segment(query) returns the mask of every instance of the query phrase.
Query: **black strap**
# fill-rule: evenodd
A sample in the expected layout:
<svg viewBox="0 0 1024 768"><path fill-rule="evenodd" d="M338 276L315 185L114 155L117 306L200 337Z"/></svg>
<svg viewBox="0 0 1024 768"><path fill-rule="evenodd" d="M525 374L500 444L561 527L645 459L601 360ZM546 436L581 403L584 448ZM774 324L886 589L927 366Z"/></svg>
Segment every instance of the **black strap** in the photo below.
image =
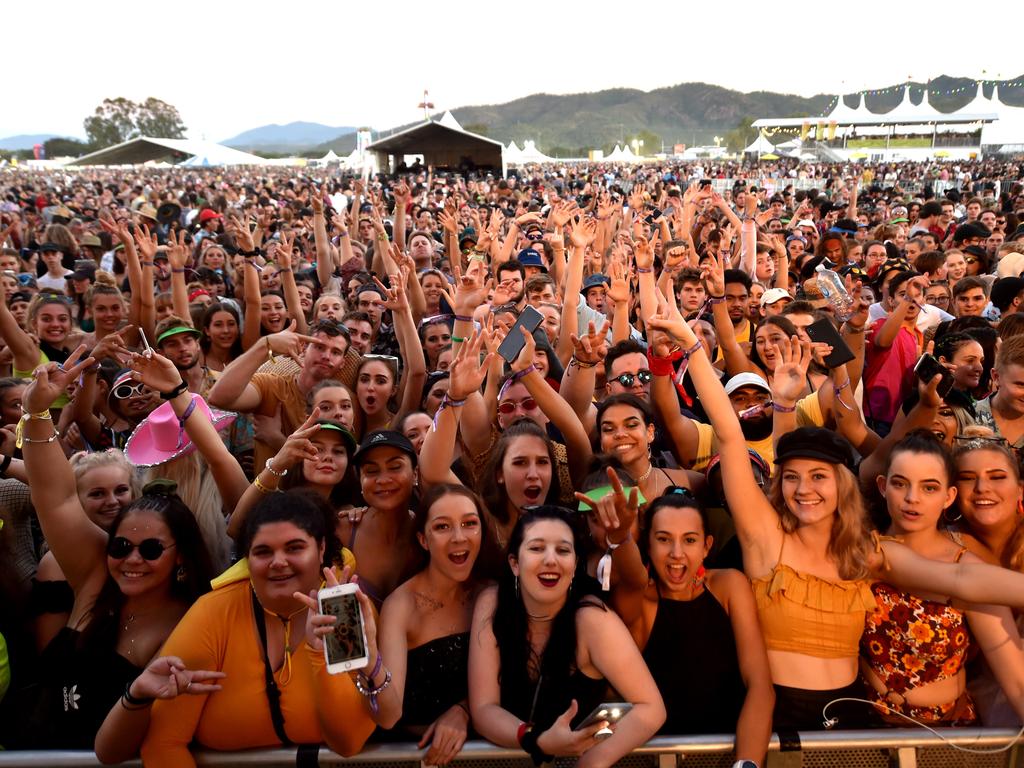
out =
<svg viewBox="0 0 1024 768"><path fill-rule="evenodd" d="M802 746L800 736L798 731L792 731L785 730L776 732L779 738L780 750L782 752L802 751Z"/></svg>
<svg viewBox="0 0 1024 768"><path fill-rule="evenodd" d="M301 744L297 746L296 759L296 768L319 768L319 760L318 755L321 744Z"/></svg>
<svg viewBox="0 0 1024 768"><path fill-rule="evenodd" d="M263 656L265 676L265 685L273 727L282 744L286 746L291 746L293 742L288 738L285 728L285 722L280 703L281 693L277 684L270 664L266 625L264 611L253 590L251 594L255 619L263 651Z"/></svg>

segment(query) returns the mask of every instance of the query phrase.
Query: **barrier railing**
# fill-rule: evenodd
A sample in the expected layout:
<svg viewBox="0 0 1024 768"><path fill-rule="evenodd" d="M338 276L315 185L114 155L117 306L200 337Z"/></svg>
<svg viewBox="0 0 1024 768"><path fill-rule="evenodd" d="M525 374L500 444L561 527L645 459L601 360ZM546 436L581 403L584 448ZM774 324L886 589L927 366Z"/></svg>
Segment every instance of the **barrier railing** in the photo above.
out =
<svg viewBox="0 0 1024 768"><path fill-rule="evenodd" d="M877 751L879 760L875 763L896 768L918 768L918 749L946 750L949 754L929 764L1018 768L1021 764L1021 742L1001 753L976 754L954 751L950 744L972 749L991 750L1008 745L1019 733L1014 730L974 728L943 729L941 738L923 729L879 729L860 731L826 731L801 733L781 745L778 735L773 735L769 748L769 765L776 762L794 763L789 757L800 757L799 753L819 758L827 757L826 753L855 753L861 756L858 760L844 758L825 761L832 765L872 765L862 756L867 751ZM678 737L666 736L656 738L634 751L630 757L646 757L661 768L671 768L685 756L684 765L697 765L702 756L728 755L733 749L733 737L728 734ZM315 763L303 761L302 765L338 766L419 764L425 751L410 743L370 744L358 755L346 759L322 747ZM288 768L297 765L295 747L231 752L197 751L195 756L198 766ZM81 751L22 751L0 753L0 768L36 768L43 766L58 768L74 768L100 765L93 753ZM527 760L523 752L480 741L466 742L455 763L465 766L499 760ZM137 759L123 766L142 766Z"/></svg>

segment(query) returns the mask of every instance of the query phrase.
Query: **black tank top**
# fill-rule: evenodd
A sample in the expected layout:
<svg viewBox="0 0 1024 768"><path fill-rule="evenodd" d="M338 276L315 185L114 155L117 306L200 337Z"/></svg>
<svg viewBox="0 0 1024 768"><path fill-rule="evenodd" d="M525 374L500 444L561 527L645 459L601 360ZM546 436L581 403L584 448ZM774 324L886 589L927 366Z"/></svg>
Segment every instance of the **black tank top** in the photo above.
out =
<svg viewBox="0 0 1024 768"><path fill-rule="evenodd" d="M643 656L664 700L668 717L660 732L664 734L713 734L734 733L746 692L742 680L731 622L726 612L707 588L693 601L672 600L660 597L654 622Z"/></svg>

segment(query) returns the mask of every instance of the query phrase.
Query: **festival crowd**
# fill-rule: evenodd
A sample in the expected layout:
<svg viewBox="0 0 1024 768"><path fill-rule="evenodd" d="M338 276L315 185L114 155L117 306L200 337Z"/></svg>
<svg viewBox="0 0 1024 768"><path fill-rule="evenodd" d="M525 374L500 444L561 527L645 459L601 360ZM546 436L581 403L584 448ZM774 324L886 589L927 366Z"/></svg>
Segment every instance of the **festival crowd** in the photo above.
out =
<svg viewBox="0 0 1024 768"><path fill-rule="evenodd" d="M1024 163L975 161L962 163L864 165L589 165L526 167L507 177L415 167L361 178L332 169L161 169L0 172L0 455L0 744L6 749L93 749L104 764L141 758L148 767L195 765L191 749L230 750L291 745L355 755L370 741L415 740L427 765L447 765L470 737L525 751L536 762L577 755L581 766L609 766L657 734L734 734L737 766L763 766L771 732L897 726L1018 726L1024 717L1024 484ZM324 658L324 638L341 630L316 602L320 588L354 582L365 633L365 667L332 675ZM616 718L598 705L622 701Z"/></svg>

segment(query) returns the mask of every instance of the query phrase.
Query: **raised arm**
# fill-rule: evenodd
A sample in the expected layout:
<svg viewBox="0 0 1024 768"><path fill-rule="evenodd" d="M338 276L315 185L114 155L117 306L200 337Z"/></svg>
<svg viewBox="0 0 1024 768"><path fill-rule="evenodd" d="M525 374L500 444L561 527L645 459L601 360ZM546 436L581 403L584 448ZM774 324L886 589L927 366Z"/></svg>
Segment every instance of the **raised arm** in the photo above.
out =
<svg viewBox="0 0 1024 768"><path fill-rule="evenodd" d="M688 370L702 404L712 423L719 444L723 482L730 511L734 520L743 550L747 574L760 575L774 565L782 535L777 514L756 483L749 459L748 448L734 410L702 347L675 307L674 296L669 296L660 315L651 319L648 324L671 335L684 350L691 350Z"/></svg>
<svg viewBox="0 0 1024 768"><path fill-rule="evenodd" d="M406 244L406 221L408 204L411 197L411 193L406 182L402 180L393 188L393 194L395 203L394 216L394 242L398 247L404 251Z"/></svg>
<svg viewBox="0 0 1024 768"><path fill-rule="evenodd" d="M256 345L260 337L260 283L258 270L254 261L257 251L254 239L254 234L247 223L233 216L228 227L245 259L243 267L243 288L245 308L244 326L242 332L242 346L247 351Z"/></svg>
<svg viewBox="0 0 1024 768"><path fill-rule="evenodd" d="M1024 607L1024 575L1002 567L979 562L944 563L921 556L907 546L894 541L880 541L882 555L875 557L873 563L877 577L882 578L901 588L912 591L916 590L947 595L969 603L995 604L1018 608Z"/></svg>
<svg viewBox="0 0 1024 768"><path fill-rule="evenodd" d="M3 299L0 303L0 333L13 355L14 368L20 371L32 371L40 360L40 351L38 345L19 325L7 306L7 301Z"/></svg>
<svg viewBox="0 0 1024 768"><path fill-rule="evenodd" d="M407 275L404 271L391 276L391 287L385 286L375 278L377 283L385 292L386 299L384 303L385 308L391 310L396 338L404 365L402 378L399 389L400 406L391 424L397 424L404 416L418 407L421 392L426 379L426 364L404 288Z"/></svg>
<svg viewBox="0 0 1024 768"><path fill-rule="evenodd" d="M335 265L333 251L327 231L323 195L323 190L314 186L311 191L311 207L313 211L313 223L314 241L316 252L316 266L317 278L322 291L326 291L334 274Z"/></svg>
<svg viewBox="0 0 1024 768"><path fill-rule="evenodd" d="M296 323L296 330L304 335L308 330L308 326L299 295L293 269L295 251L294 246L294 236L283 232L275 256L279 269L287 311Z"/></svg>
<svg viewBox="0 0 1024 768"><path fill-rule="evenodd" d="M140 296L140 310L139 327L152 339L156 323L155 297L154 286L155 258L159 249L159 245L156 233L151 231L146 224L138 224L134 234L136 246L140 258L141 270L141 275L137 289ZM136 289L133 285L132 290L134 295Z"/></svg>
<svg viewBox="0 0 1024 768"><path fill-rule="evenodd" d="M129 314L129 322L141 327L143 317L142 306L142 270L133 238L128 228L127 221L116 222L101 215L100 220L101 227L113 237L117 239L123 247L125 264L131 295ZM152 286L148 293L152 295Z"/></svg>
<svg viewBox="0 0 1024 768"><path fill-rule="evenodd" d="M33 503L46 541L77 597L85 593L97 593L107 579L106 550L107 534L87 517L80 503L72 469L57 440L57 434L49 413L49 407L94 359L90 358L81 359L86 347L80 345L63 365L53 362L37 368L35 377L23 393L23 454Z"/></svg>
<svg viewBox="0 0 1024 768"><path fill-rule="evenodd" d="M519 328L524 338L524 345L518 357L512 364L513 378L521 381L542 411L551 421L564 437L568 458L569 470L575 484L580 484L587 473L592 455L592 448L588 436L575 412L553 389L534 366L533 362L536 352L536 343L533 336L524 329Z"/></svg>
<svg viewBox="0 0 1024 768"><path fill-rule="evenodd" d="M719 254L711 253L703 269L703 277L706 286L719 345L725 361L727 372L730 376L749 371L764 376L764 372L754 365L736 340L735 330L725 302L725 266L723 258Z"/></svg>
<svg viewBox="0 0 1024 768"><path fill-rule="evenodd" d="M185 230L180 230L176 240L172 232L168 237L166 252L171 269L172 308L175 315L185 321L188 325L192 324L187 292L186 269L188 258L188 250L185 243Z"/></svg>

